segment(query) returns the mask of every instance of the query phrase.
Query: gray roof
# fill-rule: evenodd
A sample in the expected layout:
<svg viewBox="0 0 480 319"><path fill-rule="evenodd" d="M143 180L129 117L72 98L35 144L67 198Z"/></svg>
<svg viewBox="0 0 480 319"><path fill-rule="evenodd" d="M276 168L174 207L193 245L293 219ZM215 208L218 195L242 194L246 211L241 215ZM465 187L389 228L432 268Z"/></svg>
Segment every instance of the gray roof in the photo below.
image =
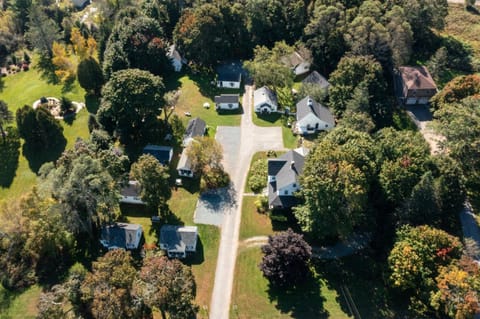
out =
<svg viewBox="0 0 480 319"><path fill-rule="evenodd" d="M229 61L231 62L226 62L221 64L216 67L216 71L218 75L217 78L218 81L233 82L240 82L242 75L246 72L243 68L242 63L239 61Z"/></svg>
<svg viewBox="0 0 480 319"><path fill-rule="evenodd" d="M267 87L265 86L264 86L254 91L254 105L257 105L266 103L272 106L277 106L277 97L275 93Z"/></svg>
<svg viewBox="0 0 480 319"><path fill-rule="evenodd" d="M184 136L184 140L188 138L193 138L197 136L203 136L205 133L206 128L206 124L205 121L197 117L190 120L187 125L186 131Z"/></svg>
<svg viewBox="0 0 480 319"><path fill-rule="evenodd" d="M223 94L219 96L215 96L215 98L214 100L216 104L221 103L239 103L239 94Z"/></svg>
<svg viewBox="0 0 480 319"><path fill-rule="evenodd" d="M168 245L169 250L185 251L185 246L196 246L197 237L198 231L197 226L183 226L167 225L163 225L160 230L160 243Z"/></svg>
<svg viewBox="0 0 480 319"><path fill-rule="evenodd" d="M297 110L296 116L296 120L299 121L309 114L312 113L320 119L334 127L335 122L334 118L330 110L314 100L309 95L298 102L296 106Z"/></svg>
<svg viewBox="0 0 480 319"><path fill-rule="evenodd" d="M292 150L284 154L277 159L268 159L268 176L276 176L276 182L269 182L269 204L275 206L292 207L290 204L294 202L294 196L290 195L277 195L276 192L279 189L294 183L299 183L299 177L303 171L306 150L304 148ZM290 199L286 199L285 197L290 197ZM286 202L281 205L277 203L281 203Z"/></svg>
<svg viewBox="0 0 480 319"><path fill-rule="evenodd" d="M101 239L107 243L109 247L114 247L125 248L135 242L138 229L142 229L141 225L137 224L119 223L115 223L115 224L103 227L101 231Z"/></svg>
<svg viewBox="0 0 480 319"><path fill-rule="evenodd" d="M129 181L127 185L121 189L121 195L126 196L132 197L136 197L140 196L141 190L140 184L136 181Z"/></svg>
<svg viewBox="0 0 480 319"><path fill-rule="evenodd" d="M160 163L164 165L168 165L171 159L173 148L169 146L147 145L143 150L143 154L149 154L155 157Z"/></svg>
<svg viewBox="0 0 480 319"><path fill-rule="evenodd" d="M187 155L186 149L184 149L181 154L180 158L177 165L177 170L183 169L184 170L191 170L191 162L188 156Z"/></svg>
<svg viewBox="0 0 480 319"><path fill-rule="evenodd" d="M171 45L168 49L167 56L172 59L177 60L181 62L182 60L182 58L178 51L177 52L176 47L175 45Z"/></svg>
<svg viewBox="0 0 480 319"><path fill-rule="evenodd" d="M314 84L318 85L322 88L327 89L330 85L326 78L316 71L312 71L302 82L302 83L309 84Z"/></svg>

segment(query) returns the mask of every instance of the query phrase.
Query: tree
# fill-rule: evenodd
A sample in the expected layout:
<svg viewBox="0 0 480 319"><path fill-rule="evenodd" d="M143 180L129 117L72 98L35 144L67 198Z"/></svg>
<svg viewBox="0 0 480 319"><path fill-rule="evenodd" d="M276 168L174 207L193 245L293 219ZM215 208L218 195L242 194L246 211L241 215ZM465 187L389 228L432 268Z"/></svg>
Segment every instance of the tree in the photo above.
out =
<svg viewBox="0 0 480 319"><path fill-rule="evenodd" d="M371 116L377 127L381 127L389 123L391 118L391 108L386 102L386 93L385 82L383 78L383 70L380 64L371 56L348 56L341 59L336 70L330 75L329 102L329 106L334 110L337 115L341 116L346 109L348 103L354 96L356 88L360 87L368 93L368 109L363 110Z"/></svg>
<svg viewBox="0 0 480 319"><path fill-rule="evenodd" d="M304 30L305 36L305 42L308 48L312 51L315 63L323 69L322 71L325 75L334 70L338 62L346 50L346 46L343 35L345 31L346 23L343 4L337 4L328 6L320 2L315 2L315 5L312 17Z"/></svg>
<svg viewBox="0 0 480 319"><path fill-rule="evenodd" d="M386 28L390 36L390 47L392 54L392 59L395 66L401 66L407 64L410 60L413 43L413 34L412 29L402 8L398 6L394 6L391 10L386 13Z"/></svg>
<svg viewBox="0 0 480 319"><path fill-rule="evenodd" d="M143 71L138 69L130 69L128 70L123 70L113 73L110 80L106 83L102 91L102 98L100 107L97 114L98 119L106 131L119 137L121 143L128 145L132 144L136 145L144 143L148 138L152 128L159 122L157 118L161 113L161 109L164 103L163 98L164 86L161 78L153 75L147 71Z"/></svg>
<svg viewBox="0 0 480 319"><path fill-rule="evenodd" d="M156 75L163 76L169 73L172 69L171 62L166 55L168 47L163 31L157 21L144 15L138 14L137 16L131 17L127 15L117 21L109 38L107 43L103 61L103 68L106 79L109 79L113 72L130 68L136 68L149 71Z"/></svg>
<svg viewBox="0 0 480 319"><path fill-rule="evenodd" d="M430 295L435 289L434 279L438 276L440 266L447 266L453 261L460 257L462 246L459 239L441 230L436 229L429 226L420 226L416 227L404 226L397 231L397 238L395 244L388 257L388 263L391 273L390 277L391 285L411 297L410 307L422 316L426 315L429 308L429 303Z"/></svg>
<svg viewBox="0 0 480 319"><path fill-rule="evenodd" d="M331 237L345 237L351 234L353 228L363 220L366 206L369 187L365 173L357 166L349 160L349 156L341 147L330 141L321 141L310 153L306 160L303 172L300 179L301 189L299 193L304 202L303 204L294 208L294 214L304 232L308 232L314 237L320 239Z"/></svg>
<svg viewBox="0 0 480 319"><path fill-rule="evenodd" d="M14 118L12 113L8 108L8 107L7 103L2 100L0 100L0 132L2 136L4 146L6 143L6 133L4 127L4 125L6 125L12 122Z"/></svg>
<svg viewBox="0 0 480 319"><path fill-rule="evenodd" d="M20 24L18 26L21 32L23 33L28 29L26 28L27 24L29 15L29 9L30 9L32 5L32 1L30 0L15 0L10 3L10 8L13 12L18 24Z"/></svg>
<svg viewBox="0 0 480 319"><path fill-rule="evenodd" d="M132 257L128 251L118 249L108 252L102 257L92 264L92 272L87 274L81 286L82 300L88 304L91 315L96 319L119 318L137 318L141 316L137 307L135 298L132 294L132 287L137 275L135 269L132 265Z"/></svg>
<svg viewBox="0 0 480 319"><path fill-rule="evenodd" d="M92 57L88 57L80 61L77 67L77 78L80 85L83 88L88 92L90 92L98 96L104 82L103 74L100 66L98 62Z"/></svg>
<svg viewBox="0 0 480 319"><path fill-rule="evenodd" d="M70 55L65 46L61 44L54 41L52 45L52 52L53 56L52 58L52 62L55 68L55 73L61 82L65 83L72 82L76 75L76 69Z"/></svg>
<svg viewBox="0 0 480 319"><path fill-rule="evenodd" d="M251 61L247 61L243 64L249 72L257 87L266 86L275 88L278 87L290 87L293 83L293 79L294 75L291 69L281 61L282 58L291 54L294 52L294 48L288 45L284 42L277 42L272 50L270 50L266 47L257 46L254 50L254 59Z"/></svg>
<svg viewBox="0 0 480 319"><path fill-rule="evenodd" d="M376 140L378 149L377 154L377 164L379 168L378 176L381 188L386 199L395 206L403 203L406 198L410 196L412 188L420 181L421 177L426 171L426 165L429 158L429 147L425 140L418 132L410 131L396 131L390 128L386 128L379 131L376 136Z"/></svg>
<svg viewBox="0 0 480 319"><path fill-rule="evenodd" d="M434 308L444 314L452 318L474 318L476 314L480 311L479 302L480 272L478 264L473 260L465 257L458 261L444 267L441 267L438 275L435 280L437 285L438 291L433 294L431 303Z"/></svg>
<svg viewBox="0 0 480 319"><path fill-rule="evenodd" d="M448 53L446 48L444 47L440 47L430 58L427 62L426 66L427 66L430 73L434 79L438 81L445 73L448 66L447 64L448 62Z"/></svg>
<svg viewBox="0 0 480 319"><path fill-rule="evenodd" d="M41 293L37 306L38 312L36 319L59 319L68 318L68 311L65 310L67 306L66 301L66 293L65 288L61 285L54 285L49 291Z"/></svg>
<svg viewBox="0 0 480 319"><path fill-rule="evenodd" d="M38 150L45 150L52 149L61 144L64 143L65 139L63 135L63 128L59 123L46 108L40 107L34 110L32 107L26 105L16 111L16 119L18 130L20 135L31 148Z"/></svg>
<svg viewBox="0 0 480 319"><path fill-rule="evenodd" d="M25 35L27 39L33 46L36 49L43 55L44 53L50 60L53 56L52 47L54 42L60 40L60 32L59 28L54 21L47 16L40 5L35 4L30 7L28 17L29 15L29 20L27 24L28 31Z"/></svg>
<svg viewBox="0 0 480 319"><path fill-rule="evenodd" d="M170 176L168 172L168 167L164 166L158 162L156 158L148 154L144 154L132 165L131 172L132 177L140 183L141 189L141 199L157 214L159 207L163 207L167 205L167 201L171 195L171 190L169 184L169 180ZM164 212L166 211L162 210L160 211Z"/></svg>
<svg viewBox="0 0 480 319"><path fill-rule="evenodd" d="M248 179L248 185L252 191L256 193L260 193L267 185L267 161L264 159L257 159L252 165Z"/></svg>
<svg viewBox="0 0 480 319"><path fill-rule="evenodd" d="M272 285L289 288L294 287L306 279L310 273L308 263L311 256L311 248L301 235L294 232L289 228L287 231L280 232L268 238L268 243L261 248L264 255L259 267L263 274L269 281Z"/></svg>
<svg viewBox="0 0 480 319"><path fill-rule="evenodd" d="M190 267L186 266L176 259L169 260L167 257L151 257L146 259L139 273L139 279L136 283L135 289L141 297L146 305L151 308L156 308L160 310L163 318L166 318L166 313L168 313L170 318L182 319L186 319L194 317L198 310L198 306L194 304L196 287L194 278Z"/></svg>
<svg viewBox="0 0 480 319"><path fill-rule="evenodd" d="M474 74L461 76L456 77L446 84L444 88L434 96L431 100L432 105L435 109L439 109L447 104L456 103L468 97L480 94L480 76Z"/></svg>

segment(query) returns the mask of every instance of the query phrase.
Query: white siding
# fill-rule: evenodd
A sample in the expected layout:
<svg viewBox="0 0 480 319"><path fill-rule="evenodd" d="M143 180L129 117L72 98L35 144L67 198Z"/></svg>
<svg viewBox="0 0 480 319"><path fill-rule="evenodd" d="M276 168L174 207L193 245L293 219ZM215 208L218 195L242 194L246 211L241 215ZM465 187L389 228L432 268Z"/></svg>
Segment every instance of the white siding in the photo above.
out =
<svg viewBox="0 0 480 319"><path fill-rule="evenodd" d="M231 82L227 81L218 81L217 83L217 87L222 88L233 88L237 89L240 88L240 82L235 81Z"/></svg>
<svg viewBox="0 0 480 319"><path fill-rule="evenodd" d="M170 60L172 61L172 65L174 69L175 72L180 72L182 68L182 62L178 60L174 59Z"/></svg>
<svg viewBox="0 0 480 319"><path fill-rule="evenodd" d="M334 127L332 125L325 122L321 120L313 114L309 114L309 115L305 117L301 120L296 123L296 131L300 134L308 134L313 133L316 131L326 130L330 130Z"/></svg>
<svg viewBox="0 0 480 319"><path fill-rule="evenodd" d="M238 102L236 103L220 103L216 104L216 107L217 109L230 110L238 109L239 108L239 104Z"/></svg>

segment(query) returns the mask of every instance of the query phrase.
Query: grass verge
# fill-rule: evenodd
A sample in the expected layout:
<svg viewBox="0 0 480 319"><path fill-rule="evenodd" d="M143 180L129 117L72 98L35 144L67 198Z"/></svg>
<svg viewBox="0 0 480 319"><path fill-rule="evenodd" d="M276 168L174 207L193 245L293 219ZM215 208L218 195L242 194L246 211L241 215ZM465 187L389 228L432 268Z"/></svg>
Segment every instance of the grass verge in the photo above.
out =
<svg viewBox="0 0 480 319"><path fill-rule="evenodd" d="M241 225L239 239L240 241L254 236L264 236L271 235L274 233L272 225L270 218L267 214L261 214L256 211L256 208L254 203L256 198L255 196L244 196L243 200Z"/></svg>
<svg viewBox="0 0 480 319"><path fill-rule="evenodd" d="M0 284L0 319L32 319L36 317L37 311L36 305L37 305L41 292L41 288L37 285L32 286L25 290L21 292L11 292L7 290Z"/></svg>

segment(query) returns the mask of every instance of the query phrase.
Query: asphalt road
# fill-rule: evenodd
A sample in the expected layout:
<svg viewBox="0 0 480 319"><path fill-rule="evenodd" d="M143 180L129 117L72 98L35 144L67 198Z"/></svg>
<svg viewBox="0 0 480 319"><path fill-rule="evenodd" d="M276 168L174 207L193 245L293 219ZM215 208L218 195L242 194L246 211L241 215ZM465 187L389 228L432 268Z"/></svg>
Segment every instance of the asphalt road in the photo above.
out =
<svg viewBox="0 0 480 319"><path fill-rule="evenodd" d="M225 169L230 175L237 205L231 207L231 209L224 217L223 223L221 227L221 237L213 290L209 314L210 319L227 319L229 315L231 296L232 292L236 260L241 216L243 192L250 163L253 154L259 151L276 150L284 150L283 143L282 131L280 127L259 127L253 124L252 117L252 109L253 87L246 85L243 100L243 107L244 113L242 116L240 130L241 130L240 141L233 143L239 147L232 147L233 142L223 136L217 137L224 149L224 165Z"/></svg>

